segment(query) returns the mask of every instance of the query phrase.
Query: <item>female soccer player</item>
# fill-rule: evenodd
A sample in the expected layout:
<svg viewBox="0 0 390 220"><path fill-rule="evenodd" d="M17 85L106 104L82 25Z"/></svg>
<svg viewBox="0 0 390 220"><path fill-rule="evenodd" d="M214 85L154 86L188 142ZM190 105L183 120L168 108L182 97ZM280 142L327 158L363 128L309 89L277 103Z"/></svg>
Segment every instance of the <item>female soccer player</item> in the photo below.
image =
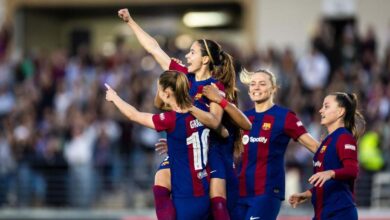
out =
<svg viewBox="0 0 390 220"><path fill-rule="evenodd" d="M253 73L246 72L242 72L240 76L242 82L249 85L249 95L255 106L253 109L244 112L252 123L252 129L249 131L245 131L242 140L244 146L244 150L239 171L239 198L237 207L234 213L237 219L276 219L279 212L282 200L284 200L285 186L284 155L291 137L299 142L312 152L314 153L319 143L309 135L301 122L294 113L287 109L274 104L273 98L277 88L274 74L266 70L260 70Z"/></svg>
<svg viewBox="0 0 390 220"><path fill-rule="evenodd" d="M355 94L350 94L342 92L335 92L325 97L322 107L319 112L321 115L321 124L327 128L328 135L322 142L313 158L314 174L309 178L309 182L315 186L311 189L301 193L294 194L288 199L293 208L311 198L315 213L314 219L347 219L351 220L358 219L358 215L353 196L354 188L354 183L358 175L357 144L357 140L363 132L365 122L362 116L357 109L357 98Z"/></svg>
<svg viewBox="0 0 390 220"><path fill-rule="evenodd" d="M208 137L210 130L197 120L190 112L192 105L192 100L188 92L189 88L189 84L186 76L182 73L175 71L165 71L159 78L158 85L159 95L163 102L171 106L172 110L164 113L154 115L149 113L140 112L120 98L113 89L107 85L106 100L113 102L116 107L130 120L147 127L160 131L167 131L167 140L169 148L172 191L172 198L176 211L176 218L179 219L207 219L209 211L210 200L209 199L209 178L206 170L208 146ZM170 216L173 220L175 216Z"/></svg>
<svg viewBox="0 0 390 220"><path fill-rule="evenodd" d="M226 98L232 102L236 102L235 73L232 63L232 59L230 55L224 52L218 44L213 41L204 39L195 41L192 45L189 52L186 56L188 67L184 67L178 62L172 59L165 53L154 39L145 32L142 29L131 17L127 9L120 9L118 14L128 25L134 32L141 45L152 55L164 70L175 70L187 73L193 73L187 75L191 85L190 93L194 100L194 105L199 108L192 108L192 113L204 124L215 130L221 129L221 122L224 104L221 106L215 103L210 103L201 93L204 86L214 83L223 91L226 93ZM233 163L225 163L222 161L220 140L213 132L211 135L211 145L220 147L211 147L210 154L211 178L212 176L210 194L214 219L229 219L226 204L226 177L227 169L233 169ZM169 178L169 169L162 168L169 168L169 161L164 161L156 174L155 179L154 193L156 204L156 212L159 217L159 212L163 212L159 201L164 201L164 205L169 203L169 191L170 187ZM238 118L232 118L242 129L250 129L251 125L247 119L243 114L237 114ZM238 136L238 130L228 124L228 129L233 138ZM199 109L203 109L205 105L209 105L212 115L205 114ZM162 106L157 95L155 103L160 109ZM223 144L233 146L231 139L230 140ZM228 148L233 150L233 147Z"/></svg>

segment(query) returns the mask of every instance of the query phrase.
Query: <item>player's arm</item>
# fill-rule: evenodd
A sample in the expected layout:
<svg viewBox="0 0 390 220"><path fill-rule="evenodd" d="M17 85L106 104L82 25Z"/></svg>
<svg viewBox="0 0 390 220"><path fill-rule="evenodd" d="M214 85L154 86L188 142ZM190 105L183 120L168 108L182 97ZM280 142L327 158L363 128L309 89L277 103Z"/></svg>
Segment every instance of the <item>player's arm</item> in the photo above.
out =
<svg viewBox="0 0 390 220"><path fill-rule="evenodd" d="M168 70L169 68L170 61L170 57L164 52L156 40L143 30L133 19L130 15L128 9L120 9L118 12L118 16L124 21L127 23L127 24L133 31L141 45L145 48L145 50L151 54L160 65L163 70Z"/></svg>
<svg viewBox="0 0 390 220"><path fill-rule="evenodd" d="M309 133L306 133L299 136L300 137L296 140L310 151L313 153L315 153L317 151L319 144L319 142L312 137Z"/></svg>
<svg viewBox="0 0 390 220"><path fill-rule="evenodd" d="M128 119L142 125L150 128L155 129L155 128L154 124L152 120L153 114L142 112L139 111L119 97L115 91L107 84L105 84L105 85L107 89L106 94L106 99L107 101L111 101Z"/></svg>
<svg viewBox="0 0 390 220"><path fill-rule="evenodd" d="M223 111L221 107L217 105L220 109L214 109L214 112L220 113L217 111L221 111L221 116L218 121L218 118L212 112L212 107L210 102L210 112L204 111L200 109L193 105L190 109L191 114L195 116L201 123L210 128L223 137L227 137L229 134L226 128L222 125L221 120Z"/></svg>
<svg viewBox="0 0 390 220"><path fill-rule="evenodd" d="M251 122L249 120L244 114L242 111L237 108L234 104L229 102L225 99L223 94L222 94L214 84L210 85L203 88L203 94L212 102L217 103L223 108L225 112L227 112L237 126L244 130L250 130L252 126Z"/></svg>

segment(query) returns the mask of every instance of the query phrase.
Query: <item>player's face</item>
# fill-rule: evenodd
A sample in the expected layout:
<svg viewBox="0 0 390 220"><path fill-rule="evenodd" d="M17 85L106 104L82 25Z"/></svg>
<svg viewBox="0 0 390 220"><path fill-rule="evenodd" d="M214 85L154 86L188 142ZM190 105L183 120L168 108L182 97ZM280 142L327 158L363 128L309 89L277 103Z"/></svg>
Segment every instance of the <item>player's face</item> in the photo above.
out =
<svg viewBox="0 0 390 220"><path fill-rule="evenodd" d="M195 41L192 45L189 52L186 54L185 58L187 59L188 69L189 72L195 73L200 69L202 65L202 61L201 48L198 42Z"/></svg>
<svg viewBox="0 0 390 220"><path fill-rule="evenodd" d="M341 119L345 112L343 108L339 107L339 106L334 95L329 95L327 96L326 96L323 102L322 108L319 111L319 112L321 116L321 125L323 125L327 127L335 123L336 122L340 119Z"/></svg>
<svg viewBox="0 0 390 220"><path fill-rule="evenodd" d="M259 103L265 102L271 100L275 90L274 86L273 86L269 75L259 72L261 73L255 73L255 74L251 76L251 81L249 85L249 90L248 92L250 97L252 101Z"/></svg>
<svg viewBox="0 0 390 220"><path fill-rule="evenodd" d="M165 103L167 103L167 92L163 90L163 89L159 83L158 84L158 94L161 100Z"/></svg>

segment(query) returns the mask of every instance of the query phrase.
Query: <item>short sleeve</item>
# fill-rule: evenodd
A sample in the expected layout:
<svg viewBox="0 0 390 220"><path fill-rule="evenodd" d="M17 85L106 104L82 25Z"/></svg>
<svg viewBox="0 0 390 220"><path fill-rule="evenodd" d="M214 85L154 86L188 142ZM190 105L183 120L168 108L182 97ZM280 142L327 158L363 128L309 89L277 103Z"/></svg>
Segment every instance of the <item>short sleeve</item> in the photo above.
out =
<svg viewBox="0 0 390 220"><path fill-rule="evenodd" d="M291 112L288 112L286 117L285 124L285 132L287 135L295 140L297 140L299 137L307 132L301 121L296 117L295 113Z"/></svg>
<svg viewBox="0 0 390 220"><path fill-rule="evenodd" d="M217 87L221 92L225 92L225 88L222 82L217 81L215 84Z"/></svg>
<svg viewBox="0 0 390 220"><path fill-rule="evenodd" d="M174 60L172 58L169 66L169 70L172 70L181 72L187 74L188 72L188 68L185 66L181 64L180 64Z"/></svg>
<svg viewBox="0 0 390 220"><path fill-rule="evenodd" d="M165 112L158 114L153 115L152 119L156 130L160 132L161 131L165 131L170 132L174 130L175 126L176 117L176 113L173 111L168 111L170 112Z"/></svg>
<svg viewBox="0 0 390 220"><path fill-rule="evenodd" d="M357 147L356 140L349 134L343 134L339 136L339 137L336 144L337 152L340 159L342 161L346 159L352 159L357 161Z"/></svg>

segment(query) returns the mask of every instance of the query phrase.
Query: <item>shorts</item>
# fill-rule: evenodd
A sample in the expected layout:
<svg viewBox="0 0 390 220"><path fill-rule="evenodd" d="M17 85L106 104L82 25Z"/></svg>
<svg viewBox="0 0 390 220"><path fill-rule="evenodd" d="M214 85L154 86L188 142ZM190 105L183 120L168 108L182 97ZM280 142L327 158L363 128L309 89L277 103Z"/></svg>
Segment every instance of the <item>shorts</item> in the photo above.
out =
<svg viewBox="0 0 390 220"><path fill-rule="evenodd" d="M199 220L208 219L210 211L210 199L208 195L200 197L197 197L173 198L173 202L176 210L176 219L179 220Z"/></svg>
<svg viewBox="0 0 390 220"><path fill-rule="evenodd" d="M170 169L169 158L169 156L167 156L160 164L157 170L166 169Z"/></svg>
<svg viewBox="0 0 390 220"><path fill-rule="evenodd" d="M242 197L238 199L238 202L231 219L243 219L248 220L257 219L276 220L277 217L280 210L281 204L281 199L270 195L263 194L263 195L251 197Z"/></svg>

